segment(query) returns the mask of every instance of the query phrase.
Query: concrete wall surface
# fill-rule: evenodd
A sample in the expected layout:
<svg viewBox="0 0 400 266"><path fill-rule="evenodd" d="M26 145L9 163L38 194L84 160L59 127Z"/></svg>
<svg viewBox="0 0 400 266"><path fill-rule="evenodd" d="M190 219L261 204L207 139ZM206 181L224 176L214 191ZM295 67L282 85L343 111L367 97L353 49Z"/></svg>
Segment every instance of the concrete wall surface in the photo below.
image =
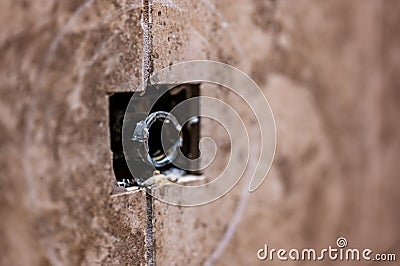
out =
<svg viewBox="0 0 400 266"><path fill-rule="evenodd" d="M336 265L354 265L354 261L260 261L256 252L266 244L272 249L313 248L318 250L336 245L337 237L345 237L350 248L368 248L377 253L394 253L400 261L399 163L400 151L400 76L400 2L395 0L219 0L35 0L0 0L0 265L204 265ZM274 162L267 179L255 192L245 196L247 180L241 181L232 191L217 201L198 207L177 207L152 199L142 189L129 192L117 186L113 171L110 138L108 97L114 93L135 91L149 75L173 64L194 59L207 59L223 62L239 68L257 83L267 98L274 114L277 131L277 146ZM215 138L220 155L205 175L212 178L224 168L229 152L229 140L211 124L202 123L201 133ZM235 108L251 129L253 118L240 100L232 93L202 84L202 94L220 98ZM370 261L368 265L398 265L394 262ZM149 241L149 225L151 230L153 241Z"/></svg>

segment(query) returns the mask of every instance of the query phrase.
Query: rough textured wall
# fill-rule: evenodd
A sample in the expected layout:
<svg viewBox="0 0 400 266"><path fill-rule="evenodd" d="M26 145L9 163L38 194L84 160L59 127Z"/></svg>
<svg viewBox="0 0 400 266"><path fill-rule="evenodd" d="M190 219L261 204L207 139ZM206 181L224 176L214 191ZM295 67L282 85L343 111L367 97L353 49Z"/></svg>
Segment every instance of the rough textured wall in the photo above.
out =
<svg viewBox="0 0 400 266"><path fill-rule="evenodd" d="M129 6L123 1L88 1L85 8L79 9L83 1L1 1L1 66L0 129L1 149L0 208L1 252L0 261L2 265L71 265L104 263L118 265L124 264L139 265L145 262L144 234L145 230L144 193L140 192L111 198L112 182L111 158L109 140L107 94L119 90L131 90L140 83L142 43L140 19L140 7L122 14L121 11Z"/></svg>
<svg viewBox="0 0 400 266"><path fill-rule="evenodd" d="M278 248L325 247L334 243L339 236L346 236L351 246L368 247L382 252L399 251L398 175L399 139L398 75L400 48L398 32L400 6L397 1L354 0L324 1L301 0L297 1L210 1L152 1L150 36L143 34L141 20L144 9L141 1L19 1L3 0L0 5L1 30L0 35L1 66L0 131L1 157L0 198L0 264L5 265L31 265L122 264L137 265L145 263L145 201L143 192L112 195L113 178L109 145L107 95L116 91L132 91L139 85L147 69L156 71L173 63L191 59L212 59L232 64L250 75L257 82L268 97L276 119L278 139L275 161L268 178L259 189L251 195L232 238L218 256L213 257L242 197L242 184L219 201L197 208L177 208L154 201L155 257L159 265L197 265L213 258L220 265L258 264L256 252L266 243ZM234 105L240 105L233 96L210 91ZM213 128L205 125L202 133L210 132ZM220 138L220 149L227 144Z"/></svg>
<svg viewBox="0 0 400 266"><path fill-rule="evenodd" d="M159 55L154 60L156 69L184 60L205 58L233 64L251 75L267 95L276 119L278 143L274 165L266 182L251 196L235 234L217 260L222 265L239 265L260 263L255 254L266 243L277 248L325 247L334 243L339 236L345 236L352 247L367 247L384 252L395 252L399 250L398 212L396 207L399 197L396 159L399 155L397 132L399 127L393 119L398 115L396 89L399 51L395 35L399 11L398 4L392 1L225 1L221 2L197 1L192 6L182 0L181 9L158 7L154 22L154 52ZM210 257L208 251L220 246L221 233L213 229L221 221L230 221L241 196L239 188L221 201L199 209L199 213L215 208L220 215L210 216L199 215L195 223L205 223L207 227L199 237L199 229L191 230L185 228L183 236L188 241L180 241L175 253L169 248L158 248L158 257L168 261L175 260L178 265L188 257L196 264ZM162 229L165 218L160 221L160 237L156 240L163 246L166 239L182 238L181 230ZM176 41L169 45L163 44L170 39L170 33L179 33ZM183 210L184 221L193 219L192 210ZM183 219L171 210L178 224ZM237 106L237 100L222 96L233 104ZM174 44L182 43L177 52ZM197 10L189 14L185 10ZM198 241L208 243L199 246Z"/></svg>

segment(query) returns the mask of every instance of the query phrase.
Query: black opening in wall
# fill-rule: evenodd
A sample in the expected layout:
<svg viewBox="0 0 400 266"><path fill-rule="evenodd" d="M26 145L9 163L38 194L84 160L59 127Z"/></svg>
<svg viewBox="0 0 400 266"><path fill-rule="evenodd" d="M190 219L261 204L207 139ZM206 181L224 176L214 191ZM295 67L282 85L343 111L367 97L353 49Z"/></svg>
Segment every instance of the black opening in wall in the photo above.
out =
<svg viewBox="0 0 400 266"><path fill-rule="evenodd" d="M135 181L125 159L122 142L122 128L125 114L129 103L134 93L132 92L120 92L109 95L109 115L110 137L110 142L112 154L112 163L115 176L119 185L126 187L135 185ZM200 84L183 84L168 90L155 102L151 109L150 114L160 111L169 112L176 106L187 99L200 95ZM190 159L195 159L199 157L200 153L198 147L200 135L200 121L198 118L196 123L185 124L182 128L183 135L182 142L180 149L183 155ZM155 162L161 158L165 157L166 152L163 148L161 142L161 127L163 120L161 118L149 127L149 133L148 154ZM154 100L156 93L151 92L156 88L147 88L145 95L133 98L131 105L133 109L142 110L142 106ZM160 165L154 164L154 168L161 171L169 170L177 167L170 163ZM196 104L191 104L189 112L195 114L199 114L199 103L197 100ZM179 132L174 131L171 127L171 146L174 142L174 137L178 136ZM143 156L137 155L137 160L143 160Z"/></svg>

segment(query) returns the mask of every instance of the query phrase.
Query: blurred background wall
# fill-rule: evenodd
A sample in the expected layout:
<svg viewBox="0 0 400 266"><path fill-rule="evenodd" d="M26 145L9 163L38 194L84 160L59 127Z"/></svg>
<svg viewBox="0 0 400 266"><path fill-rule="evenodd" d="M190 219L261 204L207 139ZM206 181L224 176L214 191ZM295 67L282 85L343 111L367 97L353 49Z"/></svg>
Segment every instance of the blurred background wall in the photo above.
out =
<svg viewBox="0 0 400 266"><path fill-rule="evenodd" d="M137 1L131 0L41 1L1 0L0 8L0 265L142 265L146 263L146 206L144 192L116 193L109 146L108 95L123 91L134 91L146 75L174 63L192 59L212 59L230 64L250 75L264 92L274 113L277 129L277 149L273 166L267 179L257 191L251 194L229 241L221 244L243 196L242 191L245 181L220 200L198 208L179 208L154 201L155 261L160 265L198 265L209 261L219 265L261 265L266 263L257 259L257 250L267 244L275 248L324 248L335 243L338 236L346 237L350 247L370 248L375 251L400 254L399 169L400 142L398 117L400 113L399 75L400 53L400 1L391 0L340 0L318 1L308 0L194 1L172 0ZM232 95L215 90L210 93L241 109L239 101ZM223 150L229 145L222 136L216 135L218 147ZM204 125L201 133L212 135L213 127ZM303 265L307 262L280 262L284 265ZM252 120L243 108L241 115L246 119ZM213 170L223 167L223 158ZM323 261L327 265L340 262Z"/></svg>

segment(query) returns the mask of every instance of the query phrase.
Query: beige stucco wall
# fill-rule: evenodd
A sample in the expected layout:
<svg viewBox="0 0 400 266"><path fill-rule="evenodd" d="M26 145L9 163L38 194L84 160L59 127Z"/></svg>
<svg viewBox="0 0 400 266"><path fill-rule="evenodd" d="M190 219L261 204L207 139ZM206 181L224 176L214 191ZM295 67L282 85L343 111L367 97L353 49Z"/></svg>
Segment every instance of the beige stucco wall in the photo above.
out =
<svg viewBox="0 0 400 266"><path fill-rule="evenodd" d="M278 248L324 247L334 244L338 236L345 236L351 246L399 253L398 175L399 139L399 79L397 73L399 62L399 37L397 33L400 7L397 1L354 0L326 1L232 1L153 1L150 12L151 24L148 32L142 32L148 20L141 1L19 1L3 0L0 4L0 66L0 265L94 265L142 265L146 263L145 231L146 227L146 204L144 192L116 193L111 164L109 137L107 95L119 91L134 91L143 79L147 69L156 71L170 64L192 59L210 59L232 64L251 76L267 96L275 116L277 128L277 149L274 164L267 179L259 189L250 196L234 234L215 261L219 265L266 264L257 260L256 251L266 243ZM179 208L154 201L155 262L160 265L198 265L210 260L230 224L242 197L242 187L248 183L242 183L219 201L198 208ZM215 95L241 108L234 96L215 91ZM209 133L213 129L204 124L203 133ZM221 149L226 144L224 139L219 139ZM244 108L241 115L250 120Z"/></svg>

